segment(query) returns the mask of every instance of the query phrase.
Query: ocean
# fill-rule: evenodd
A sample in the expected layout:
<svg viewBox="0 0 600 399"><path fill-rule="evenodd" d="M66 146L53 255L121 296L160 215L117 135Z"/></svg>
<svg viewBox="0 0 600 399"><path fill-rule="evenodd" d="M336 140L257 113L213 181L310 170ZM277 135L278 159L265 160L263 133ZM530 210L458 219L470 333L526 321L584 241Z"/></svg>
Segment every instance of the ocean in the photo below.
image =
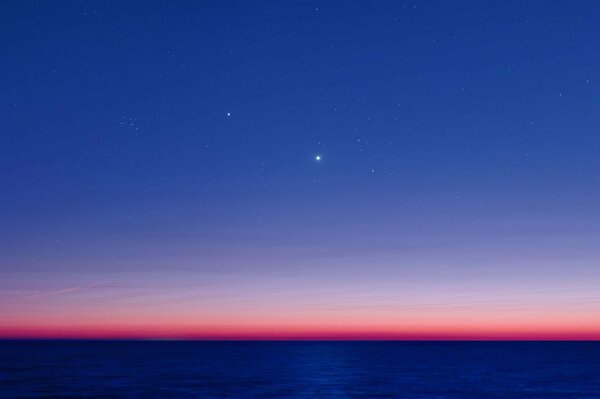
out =
<svg viewBox="0 0 600 399"><path fill-rule="evenodd" d="M0 398L413 398L512 398L577 398L600 399L600 342L332 342L320 341L270 342L147 341L0 341Z"/></svg>

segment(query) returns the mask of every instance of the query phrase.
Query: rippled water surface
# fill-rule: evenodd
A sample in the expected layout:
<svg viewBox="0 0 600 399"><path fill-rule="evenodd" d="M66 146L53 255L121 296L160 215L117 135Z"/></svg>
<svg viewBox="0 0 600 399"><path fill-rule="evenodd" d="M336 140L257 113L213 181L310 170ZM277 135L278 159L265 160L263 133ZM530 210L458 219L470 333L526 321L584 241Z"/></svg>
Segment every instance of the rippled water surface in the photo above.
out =
<svg viewBox="0 0 600 399"><path fill-rule="evenodd" d="M427 398L600 398L600 343L584 342L321 342L109 342L87 341L2 341L0 345L0 397L99 398Z"/></svg>

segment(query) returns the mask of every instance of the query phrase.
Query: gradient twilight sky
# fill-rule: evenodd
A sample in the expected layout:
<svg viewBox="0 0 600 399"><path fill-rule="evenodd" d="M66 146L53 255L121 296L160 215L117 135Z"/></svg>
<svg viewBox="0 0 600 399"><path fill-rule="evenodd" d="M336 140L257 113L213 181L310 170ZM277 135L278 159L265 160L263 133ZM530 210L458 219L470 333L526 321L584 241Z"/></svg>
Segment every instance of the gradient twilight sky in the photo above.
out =
<svg viewBox="0 0 600 399"><path fill-rule="evenodd" d="M0 1L0 337L283 338L600 338L600 2L591 1L259 1L255 2L195 1L16 1Z"/></svg>

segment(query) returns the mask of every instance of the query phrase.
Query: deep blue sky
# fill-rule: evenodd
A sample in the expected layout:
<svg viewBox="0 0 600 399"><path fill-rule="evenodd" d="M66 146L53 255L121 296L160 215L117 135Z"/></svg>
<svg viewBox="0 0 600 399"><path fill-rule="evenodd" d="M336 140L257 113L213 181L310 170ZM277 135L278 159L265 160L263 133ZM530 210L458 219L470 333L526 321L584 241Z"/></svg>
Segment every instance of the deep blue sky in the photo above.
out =
<svg viewBox="0 0 600 399"><path fill-rule="evenodd" d="M600 4L592 1L387 1L305 2L2 1L0 5L0 267L0 297L32 314L48 310L21 298L101 284L118 288L92 300L71 299L92 313L113 296L142 298L134 305L143 308L180 299L181 287L222 304L235 298L242 302L271 292L260 308L274 301L309 307L338 306L347 292L376 296L373 306L412 290L436 303L447 303L464 291L497 304L490 291L530 309L536 301L514 296L516 292L543 292L542 304L565 291L574 302L600 281L598 240L600 236L600 111ZM209 279L211 288L193 284ZM303 303L304 296L323 300ZM8 317L0 327L16 323ZM292 301L283 292L298 294Z"/></svg>

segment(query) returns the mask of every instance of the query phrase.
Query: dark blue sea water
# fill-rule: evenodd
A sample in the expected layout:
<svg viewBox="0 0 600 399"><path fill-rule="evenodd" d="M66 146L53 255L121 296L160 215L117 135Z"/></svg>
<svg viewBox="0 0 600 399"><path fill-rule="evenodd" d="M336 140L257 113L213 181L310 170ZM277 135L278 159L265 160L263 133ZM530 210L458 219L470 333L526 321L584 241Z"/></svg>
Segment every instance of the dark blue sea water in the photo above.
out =
<svg viewBox="0 0 600 399"><path fill-rule="evenodd" d="M582 342L188 342L164 341L160 342L36 341L0 341L0 398L316 398L600 398L600 343Z"/></svg>

